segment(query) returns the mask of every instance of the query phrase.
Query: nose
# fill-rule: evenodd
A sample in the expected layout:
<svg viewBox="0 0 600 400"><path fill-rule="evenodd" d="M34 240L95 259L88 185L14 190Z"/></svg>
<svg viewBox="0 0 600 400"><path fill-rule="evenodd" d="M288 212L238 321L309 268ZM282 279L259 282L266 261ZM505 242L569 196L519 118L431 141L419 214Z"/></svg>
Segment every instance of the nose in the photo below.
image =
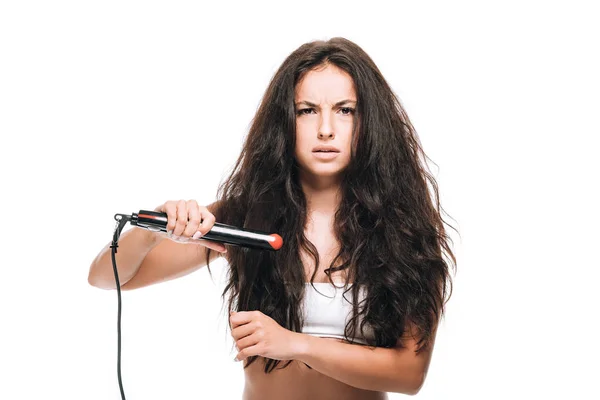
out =
<svg viewBox="0 0 600 400"><path fill-rule="evenodd" d="M319 128L318 135L319 139L330 139L334 138L334 134L331 122L331 118L328 117L330 116L323 115L321 119L321 122Z"/></svg>

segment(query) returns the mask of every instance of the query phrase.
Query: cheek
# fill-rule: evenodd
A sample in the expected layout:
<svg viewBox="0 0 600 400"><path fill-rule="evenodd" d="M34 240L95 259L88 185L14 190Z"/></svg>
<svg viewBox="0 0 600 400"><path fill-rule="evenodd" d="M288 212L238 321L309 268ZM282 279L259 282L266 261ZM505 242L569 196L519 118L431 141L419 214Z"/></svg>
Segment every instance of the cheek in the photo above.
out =
<svg viewBox="0 0 600 400"><path fill-rule="evenodd" d="M306 123L296 123L296 149L302 149L307 143L309 139L308 139L311 133L311 130L309 126L308 127Z"/></svg>
<svg viewBox="0 0 600 400"><path fill-rule="evenodd" d="M304 152L304 149L306 145L302 133L297 130L296 134L295 143L295 156L297 160L301 159Z"/></svg>
<svg viewBox="0 0 600 400"><path fill-rule="evenodd" d="M298 134L306 134L311 131L315 129L315 122L310 119L311 118L304 117L304 118L296 120L296 125L295 123L297 135Z"/></svg>

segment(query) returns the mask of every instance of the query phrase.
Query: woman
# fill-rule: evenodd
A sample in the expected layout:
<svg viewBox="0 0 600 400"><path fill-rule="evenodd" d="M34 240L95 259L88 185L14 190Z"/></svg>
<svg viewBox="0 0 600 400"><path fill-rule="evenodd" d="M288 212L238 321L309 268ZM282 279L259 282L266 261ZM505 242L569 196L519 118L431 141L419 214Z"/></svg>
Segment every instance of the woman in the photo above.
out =
<svg viewBox="0 0 600 400"><path fill-rule="evenodd" d="M424 152L404 110L372 60L359 46L343 38L306 43L291 54L276 72L264 96L233 172L219 189L217 202L203 208L194 201L169 201L154 209L168 214L169 238L137 228L122 234L117 259L122 290L138 288L188 274L222 255L229 263L228 282L222 297L228 296L231 333L238 350L236 359L244 361L245 381L243 399L387 399L386 392L417 394L424 381L433 349L437 325L451 292L450 274L443 252L455 264L441 216L436 181L424 170ZM280 233L285 245L277 252L261 251L200 240L216 221L241 227ZM100 288L115 288L108 245L91 264L89 283ZM430 197L428 179L435 191L435 204ZM203 246L181 246L178 242L195 242Z"/></svg>

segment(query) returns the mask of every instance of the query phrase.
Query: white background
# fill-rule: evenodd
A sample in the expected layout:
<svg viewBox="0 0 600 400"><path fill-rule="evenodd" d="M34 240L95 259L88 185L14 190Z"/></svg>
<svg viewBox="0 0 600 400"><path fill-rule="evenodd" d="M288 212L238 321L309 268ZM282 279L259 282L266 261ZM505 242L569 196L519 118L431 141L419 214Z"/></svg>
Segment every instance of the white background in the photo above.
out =
<svg viewBox="0 0 600 400"><path fill-rule="evenodd" d="M589 1L441 2L361 2L225 3L207 6L199 2L113 1L5 1L0 7L0 95L2 247L1 258L0 399L117 399L117 294L87 285L89 263L113 235L113 214L151 209L169 199L196 199L204 205L214 200L217 187L235 161L252 118L270 78L287 55L306 41L343 36L359 44L375 61L405 107L433 164L431 168L440 186L442 205L462 235L451 232L458 261L454 292L438 335L426 383L417 399L598 398L598 301L595 294L598 275L598 150L600 91L599 14ZM225 330L226 319L220 315L223 264L214 264L214 282L206 269L176 280L123 294L123 328L122 373L127 399L240 399L244 376Z"/></svg>

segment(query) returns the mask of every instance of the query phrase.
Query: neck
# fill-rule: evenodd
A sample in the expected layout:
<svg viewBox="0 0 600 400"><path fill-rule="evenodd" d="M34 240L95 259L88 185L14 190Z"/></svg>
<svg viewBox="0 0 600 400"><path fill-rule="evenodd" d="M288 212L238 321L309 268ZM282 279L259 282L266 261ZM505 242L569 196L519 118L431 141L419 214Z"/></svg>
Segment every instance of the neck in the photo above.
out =
<svg viewBox="0 0 600 400"><path fill-rule="evenodd" d="M318 180L312 179L302 179L301 184L307 203L307 213L309 216L314 214L325 215L333 217L339 206L341 201L341 184L339 179L322 179Z"/></svg>

